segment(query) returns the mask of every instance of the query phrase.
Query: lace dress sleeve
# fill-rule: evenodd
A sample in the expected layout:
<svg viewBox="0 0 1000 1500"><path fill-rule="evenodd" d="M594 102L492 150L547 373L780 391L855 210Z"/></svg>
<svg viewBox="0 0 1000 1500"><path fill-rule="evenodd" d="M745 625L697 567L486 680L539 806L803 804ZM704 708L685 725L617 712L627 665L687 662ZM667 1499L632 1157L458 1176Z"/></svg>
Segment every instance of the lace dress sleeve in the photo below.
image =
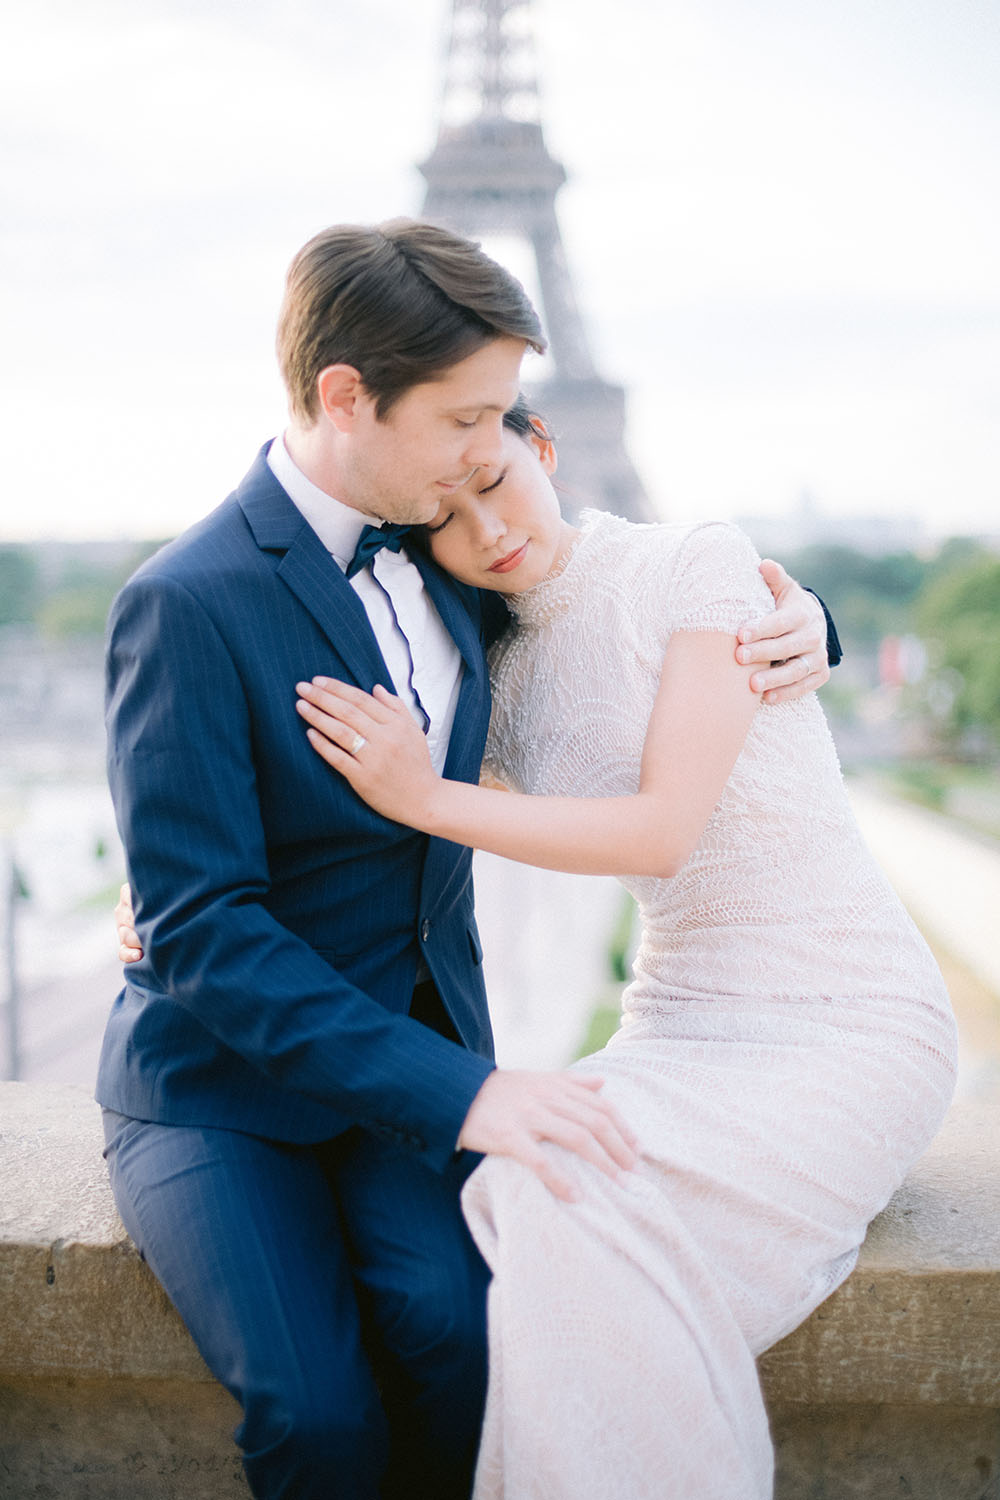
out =
<svg viewBox="0 0 1000 1500"><path fill-rule="evenodd" d="M677 549L672 577L667 594L667 632L708 630L735 633L741 625L774 610L774 599L758 571L760 559L748 537L736 526L726 523L708 523L693 528Z"/></svg>

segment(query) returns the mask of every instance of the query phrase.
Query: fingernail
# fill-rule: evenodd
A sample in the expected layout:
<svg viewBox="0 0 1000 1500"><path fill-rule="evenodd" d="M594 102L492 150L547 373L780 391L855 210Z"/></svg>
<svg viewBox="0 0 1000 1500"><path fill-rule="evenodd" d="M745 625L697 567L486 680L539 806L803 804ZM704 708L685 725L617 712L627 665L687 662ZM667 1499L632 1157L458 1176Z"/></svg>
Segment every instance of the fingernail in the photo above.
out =
<svg viewBox="0 0 1000 1500"><path fill-rule="evenodd" d="M324 676L317 676L312 679L313 686L314 685L321 688L328 688L333 685L332 680Z"/></svg>
<svg viewBox="0 0 1000 1500"><path fill-rule="evenodd" d="M740 647L737 652L737 659L742 664L746 664L750 659L750 651L745 647Z"/></svg>

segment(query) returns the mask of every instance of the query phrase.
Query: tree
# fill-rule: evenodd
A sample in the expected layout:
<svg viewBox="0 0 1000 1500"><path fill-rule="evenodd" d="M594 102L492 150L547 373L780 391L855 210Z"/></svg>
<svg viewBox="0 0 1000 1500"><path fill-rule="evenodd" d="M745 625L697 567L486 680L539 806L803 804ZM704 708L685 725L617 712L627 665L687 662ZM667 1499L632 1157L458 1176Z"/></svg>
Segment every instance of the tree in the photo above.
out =
<svg viewBox="0 0 1000 1500"><path fill-rule="evenodd" d="M957 748L974 751L982 748L984 739L996 746L1000 740L1000 558L981 550L970 554L953 556L952 565L931 580L918 603L917 623L929 650L933 666L928 683L928 700L936 709L946 733Z"/></svg>
<svg viewBox="0 0 1000 1500"><path fill-rule="evenodd" d="M0 546L0 625L29 623L33 618L40 594L39 572L36 560L28 547L12 545Z"/></svg>

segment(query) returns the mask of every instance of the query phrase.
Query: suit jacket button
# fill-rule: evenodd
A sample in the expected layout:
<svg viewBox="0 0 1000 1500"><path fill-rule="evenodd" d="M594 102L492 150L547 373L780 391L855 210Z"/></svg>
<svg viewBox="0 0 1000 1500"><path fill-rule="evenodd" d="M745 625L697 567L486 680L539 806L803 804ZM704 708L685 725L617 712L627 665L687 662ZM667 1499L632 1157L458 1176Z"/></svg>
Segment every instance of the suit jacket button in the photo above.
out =
<svg viewBox="0 0 1000 1500"><path fill-rule="evenodd" d="M421 941L425 942L429 939L431 925L428 919L424 919L421 925L420 932Z"/></svg>

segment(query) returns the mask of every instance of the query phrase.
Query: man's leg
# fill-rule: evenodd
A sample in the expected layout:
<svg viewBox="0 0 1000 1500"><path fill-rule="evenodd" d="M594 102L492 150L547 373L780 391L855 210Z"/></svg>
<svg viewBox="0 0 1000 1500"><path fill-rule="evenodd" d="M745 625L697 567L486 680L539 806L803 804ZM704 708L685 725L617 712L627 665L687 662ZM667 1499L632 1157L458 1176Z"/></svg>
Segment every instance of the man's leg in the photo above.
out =
<svg viewBox="0 0 1000 1500"><path fill-rule="evenodd" d="M245 1416L235 1436L244 1451L244 1466L253 1494L266 1500L376 1500L387 1455L386 1421L368 1361L361 1347L360 1321L351 1269L328 1176L314 1148L283 1145L224 1130L152 1125L106 1114L107 1152L113 1189L125 1225L179 1311L213 1373L240 1402Z"/></svg>
<svg viewBox="0 0 1000 1500"><path fill-rule="evenodd" d="M466 1500L471 1488L486 1391L486 1293L489 1274L460 1213L459 1191L475 1160L467 1156L445 1175L434 1172L409 1153L357 1131L335 1169L335 1179L365 1321L366 1341L376 1359L393 1442L384 1491L387 1500L426 1494L438 1500Z"/></svg>

